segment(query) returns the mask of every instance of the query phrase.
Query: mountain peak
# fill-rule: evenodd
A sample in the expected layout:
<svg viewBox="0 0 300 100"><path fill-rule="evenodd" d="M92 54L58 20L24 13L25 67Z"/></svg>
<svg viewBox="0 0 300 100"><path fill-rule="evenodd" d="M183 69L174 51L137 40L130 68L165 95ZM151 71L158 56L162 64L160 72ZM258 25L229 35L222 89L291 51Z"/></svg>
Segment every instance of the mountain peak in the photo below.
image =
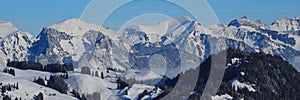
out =
<svg viewBox="0 0 300 100"><path fill-rule="evenodd" d="M300 26L299 28L300 22L300 17L290 18L285 17L283 18L282 18L273 22L271 25L271 29L273 30L280 31L296 31L300 30Z"/></svg>
<svg viewBox="0 0 300 100"><path fill-rule="evenodd" d="M15 27L13 23L5 21L0 21L0 37L4 37L10 34L18 31L19 30Z"/></svg>
<svg viewBox="0 0 300 100"><path fill-rule="evenodd" d="M141 31L148 33L163 34L165 34L169 31L167 30L171 30L177 28L177 27L193 21L193 19L187 16L176 16L178 17L173 17L165 20L156 25L148 25L150 26L144 25L136 25L128 27L127 29L133 29Z"/></svg>
<svg viewBox="0 0 300 100"><path fill-rule="evenodd" d="M193 19L188 16L176 16L178 17L174 17L172 18L180 22L185 21L192 21Z"/></svg>
<svg viewBox="0 0 300 100"><path fill-rule="evenodd" d="M188 16L176 16L178 17L174 17L167 20L164 22L167 22L171 24L171 23L176 24L187 24L185 23L195 21L193 19Z"/></svg>
<svg viewBox="0 0 300 100"><path fill-rule="evenodd" d="M74 36L80 36L84 34L86 32L90 30L99 31L106 33L111 33L111 29L110 31L108 28L100 26L101 25L91 24L93 23L88 23L78 18L70 18L72 19L68 19L60 22L59 23L48 26L47 28L51 28L61 32L64 32Z"/></svg>
<svg viewBox="0 0 300 100"><path fill-rule="evenodd" d="M227 25L230 26L234 26L238 27L243 26L247 26L255 28L266 28L267 26L263 21L259 20L253 21L248 18L245 16L242 17L238 19L236 19L232 21Z"/></svg>
<svg viewBox="0 0 300 100"><path fill-rule="evenodd" d="M72 19L67 19L57 23L53 25L48 26L51 27L55 27L64 25L68 25L77 24L78 23L79 25L80 21L82 24L82 21L78 18L70 18ZM84 21L83 23L85 23Z"/></svg>
<svg viewBox="0 0 300 100"><path fill-rule="evenodd" d="M290 18L284 17L278 20L275 20L272 24L272 25L280 22L288 22L300 20L300 17Z"/></svg>
<svg viewBox="0 0 300 100"><path fill-rule="evenodd" d="M242 19L248 19L247 16L243 16L243 17L240 18Z"/></svg>
<svg viewBox="0 0 300 100"><path fill-rule="evenodd" d="M251 23L251 20L249 19L245 16L244 15L243 17L236 19L232 21L227 25L230 26L234 26L239 27L243 25Z"/></svg>
<svg viewBox="0 0 300 100"><path fill-rule="evenodd" d="M51 25L46 28L50 28L58 30L57 31L69 33L72 34L70 33L75 33L78 27L83 26L86 24L88 24L84 22L77 18L70 18L72 19L68 19L55 24Z"/></svg>
<svg viewBox="0 0 300 100"><path fill-rule="evenodd" d="M236 19L240 21L245 21L250 22L251 21L247 16L243 16L243 17Z"/></svg>

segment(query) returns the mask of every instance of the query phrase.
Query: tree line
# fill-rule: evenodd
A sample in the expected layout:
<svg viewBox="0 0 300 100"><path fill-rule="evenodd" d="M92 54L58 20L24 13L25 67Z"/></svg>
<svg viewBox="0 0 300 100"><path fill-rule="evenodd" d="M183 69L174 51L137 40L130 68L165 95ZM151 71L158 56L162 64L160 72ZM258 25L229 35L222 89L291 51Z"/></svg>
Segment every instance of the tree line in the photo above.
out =
<svg viewBox="0 0 300 100"><path fill-rule="evenodd" d="M3 72L6 73L10 74L14 76L15 76L15 70L13 69L4 68Z"/></svg>
<svg viewBox="0 0 300 100"><path fill-rule="evenodd" d="M5 92L12 91L20 89L19 88L18 82L17 84L13 83L15 84L6 84L0 83L0 89L2 94L7 93Z"/></svg>
<svg viewBox="0 0 300 100"><path fill-rule="evenodd" d="M67 94L68 89L68 85L64 80L64 79L68 79L68 74L66 73L67 74L55 75L51 75L49 79L45 78L46 79L41 78L35 79L32 81L40 85L48 87L56 90L60 92L60 93Z"/></svg>
<svg viewBox="0 0 300 100"><path fill-rule="evenodd" d="M7 65L8 67L19 68L17 69L28 70L28 69L33 70L43 71L50 72L61 72L66 73L68 71L74 71L74 68L72 64L51 64L43 65L39 63L35 62L27 61L10 61L12 62L8 62Z"/></svg>

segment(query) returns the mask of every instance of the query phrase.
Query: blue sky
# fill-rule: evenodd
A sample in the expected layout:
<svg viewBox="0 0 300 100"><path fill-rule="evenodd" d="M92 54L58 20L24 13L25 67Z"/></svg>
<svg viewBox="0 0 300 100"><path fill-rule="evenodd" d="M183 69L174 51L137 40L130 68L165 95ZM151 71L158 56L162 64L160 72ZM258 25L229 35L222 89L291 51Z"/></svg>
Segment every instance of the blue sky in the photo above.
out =
<svg viewBox="0 0 300 100"><path fill-rule="evenodd" d="M41 31L42 27L50 25L61 21L66 19L73 18L78 18L84 10L89 4L90 0L25 0L2 0L0 3L0 20L8 21L12 22L22 31L28 31L34 35L36 35ZM215 12L219 20L223 23L227 23L232 20L239 17L246 16L253 20L260 19L267 23L267 24L271 24L274 20L279 19L283 17L293 17L300 16L300 0L208 0L208 2ZM162 0L153 0L145 2L141 2L141 0L140 1L129 4L127 6L123 6L119 9L124 9L115 12L104 25L109 27L113 29L120 26L122 24L127 20L143 12L150 12L154 10L159 13L163 13L169 16L190 16L190 14L180 8L170 4L166 3L160 2Z"/></svg>

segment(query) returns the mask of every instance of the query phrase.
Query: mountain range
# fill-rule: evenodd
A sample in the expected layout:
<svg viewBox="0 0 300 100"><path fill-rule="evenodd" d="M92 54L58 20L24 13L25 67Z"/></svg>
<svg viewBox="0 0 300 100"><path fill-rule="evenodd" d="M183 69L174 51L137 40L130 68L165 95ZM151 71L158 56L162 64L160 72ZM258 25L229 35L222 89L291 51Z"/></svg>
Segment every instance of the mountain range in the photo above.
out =
<svg viewBox="0 0 300 100"><path fill-rule="evenodd" d="M88 23L77 18L69 19L43 28L36 38L29 33L20 31L10 22L0 21L0 66L6 66L19 61L25 65L16 65L22 67L27 66L29 70L22 70L15 66L1 67L0 68L4 72L0 72L0 86L2 94L0 97L9 98L8 95L16 97L21 97L26 99L39 98L40 93L44 94L46 99L99 98L98 92L102 99L152 99L158 98L169 92L169 88L168 84L174 84L173 80L178 78L180 74L188 74L192 70L201 68L208 69L206 65L212 54L216 54L231 49L236 49L241 51L229 51L230 54L227 61L233 63L240 60L243 56L247 57L252 64L245 66L241 64L243 72L254 74L258 69L270 69L263 72L262 76L244 77L237 74L235 65L223 65L229 67L225 72L224 81L221 85L224 89L220 89L217 96L210 96L213 98L225 98L229 99L246 97L252 99L266 92L261 90L253 85L249 85L252 82L269 91L275 89L280 91L285 89L282 87L275 88L266 86L258 82L255 78L270 78L271 82L265 82L272 84L280 84L283 82L278 77L288 80L297 80L290 84L286 84L289 90L294 92L298 89L292 89L299 80L297 77L287 78L288 75L299 76L300 66L300 17L292 18L284 18L274 21L270 26L259 20L253 21L245 17L240 18L233 20L228 24L203 25L199 22L188 17L175 17L161 22L156 25L148 26L141 25L131 26L118 31L115 31L104 26ZM19 83L21 88L12 92L7 92L3 90L15 83ZM197 85L195 91L186 91L195 97L191 98L199 98L202 87ZM281 92L275 92L268 94L273 96L288 95ZM245 87L249 90L246 94L232 92L241 89L246 92ZM273 67L281 63L288 67L285 69ZM230 77L232 72L236 73L233 76L240 76L242 82L238 81L235 77ZM67 66L72 66L71 70L63 70ZM257 60L260 57L265 57L266 61L262 60ZM29 69L37 66L41 70ZM246 53L235 54L231 52L240 52L242 51ZM158 86L163 80L164 86ZM57 71L57 73L47 72L52 70ZM197 82L203 83L201 77ZM55 69L58 65L63 68ZM263 77L263 73L270 73ZM264 53L268 55L261 55L258 53ZM232 56L240 56L240 58L235 58ZM249 84L241 84L248 81ZM296 95L291 98L299 98ZM206 69L204 73L210 72ZM284 75L289 71L292 73ZM278 71L277 76L274 71ZM48 66L54 66L52 69ZM228 89L231 87L237 89ZM256 91L257 94L252 94Z"/></svg>
<svg viewBox="0 0 300 100"><path fill-rule="evenodd" d="M76 18L66 20L56 24L44 27L38 36L34 37L27 32L20 32L11 22L1 22L0 27L1 34L11 33L7 37L2 37L1 46L1 65L5 66L7 61L32 61L39 62L43 64L60 63L66 64L71 63L78 67L88 66L92 68L105 68L109 67L125 71L132 68L137 68L141 66L137 57L143 57L146 61L150 59L148 55L158 54L152 50L168 49L167 45L172 44L180 52L181 63L184 67L183 70L191 68L207 58L209 54L230 48L234 48L251 52L262 52L274 55L280 55L292 64L295 68L299 69L299 62L297 62L300 57L300 18L284 18L274 21L271 25L267 25L260 20L252 21L245 17L233 20L228 25L224 24L219 24L203 26L198 22L188 17L175 17L175 18L167 20L153 26L133 26L117 32L106 27L88 23ZM175 63L175 60L169 59L170 63ZM138 45L140 50L134 50ZM169 54L160 54L164 56Z"/></svg>

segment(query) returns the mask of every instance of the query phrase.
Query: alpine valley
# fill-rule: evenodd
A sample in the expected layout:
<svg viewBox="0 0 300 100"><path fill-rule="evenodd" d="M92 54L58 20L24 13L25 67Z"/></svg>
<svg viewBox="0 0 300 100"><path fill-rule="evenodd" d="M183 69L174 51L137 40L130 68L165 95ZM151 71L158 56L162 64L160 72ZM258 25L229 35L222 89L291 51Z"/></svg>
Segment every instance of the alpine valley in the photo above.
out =
<svg viewBox="0 0 300 100"><path fill-rule="evenodd" d="M153 99L165 99L162 97L178 98L199 99L203 93L203 98L216 100L233 99L291 99L295 100L300 99L300 72L300 17L292 18L284 18L274 21L270 26L259 20L253 21L245 17L233 20L228 24L202 25L198 22L188 17L175 17L151 26L131 26L119 31L115 31L103 26L98 25L85 22L77 18L69 19L43 28L36 38L29 33L20 31L10 22L0 21L0 67L0 88L1 93L0 98L5 100L16 99L29 100L33 99L60 100L71 100L78 99L87 100L136 99L150 100ZM211 66L211 57L225 51L227 51L226 56L226 64L218 66L225 68L224 76L221 82L220 88L215 89L217 94L210 94L204 93L203 84L213 84L214 82L206 83L210 70L216 66ZM183 93L171 92L177 82L179 77L188 77L192 73L199 74L198 80L194 82L195 87L183 86L172 91L181 91Z"/></svg>

